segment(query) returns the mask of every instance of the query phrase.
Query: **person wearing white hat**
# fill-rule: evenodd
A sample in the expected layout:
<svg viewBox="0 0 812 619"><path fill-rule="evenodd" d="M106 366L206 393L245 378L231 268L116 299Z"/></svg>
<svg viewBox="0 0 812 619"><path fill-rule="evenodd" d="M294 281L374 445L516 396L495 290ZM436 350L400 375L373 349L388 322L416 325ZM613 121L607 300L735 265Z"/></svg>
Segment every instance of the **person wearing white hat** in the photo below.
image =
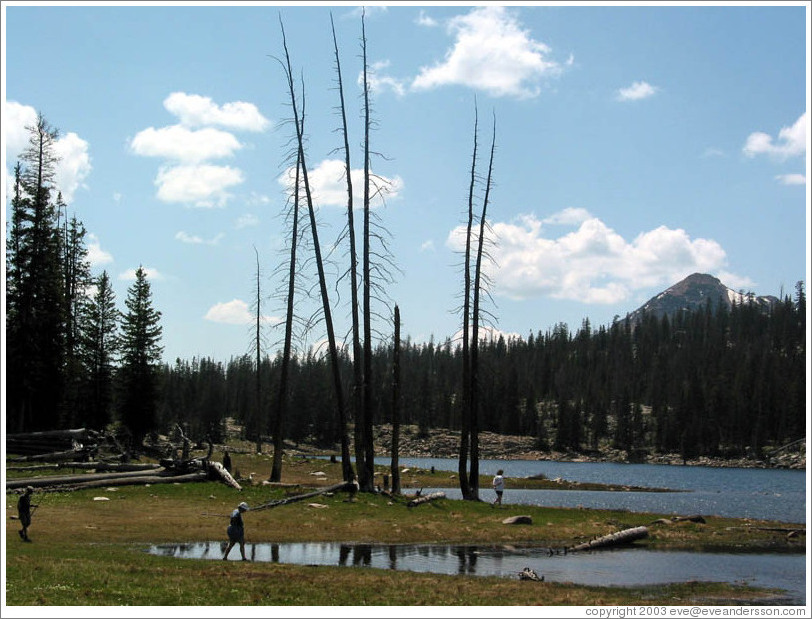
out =
<svg viewBox="0 0 812 619"><path fill-rule="evenodd" d="M246 502L241 502L238 506L232 513L230 519L230 523L227 529L227 533L229 541L223 560L227 560L229 554L234 545L239 543L242 561L248 561L245 554L244 522L243 524L242 514L250 509Z"/></svg>

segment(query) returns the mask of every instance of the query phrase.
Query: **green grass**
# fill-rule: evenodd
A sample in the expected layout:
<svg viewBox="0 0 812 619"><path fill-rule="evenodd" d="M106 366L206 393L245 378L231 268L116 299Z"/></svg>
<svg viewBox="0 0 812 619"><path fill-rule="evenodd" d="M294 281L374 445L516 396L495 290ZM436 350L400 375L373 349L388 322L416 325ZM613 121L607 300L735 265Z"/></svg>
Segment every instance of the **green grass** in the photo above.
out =
<svg viewBox="0 0 812 619"><path fill-rule="evenodd" d="M287 460L282 481L302 486L287 488L265 486L258 482L268 476L269 459L264 456L239 455L237 465L245 476L255 471L255 485L246 483L241 492L216 482L121 487L114 491L103 488L70 492L36 492L34 502L39 504L30 532L34 543L24 544L17 538L16 493L7 494L6 525L6 590L8 606L184 605L189 606L250 605L469 605L729 604L733 600L756 600L772 593L741 586L712 583L687 583L661 587L591 587L562 583L530 583L510 579L411 573L377 569L231 562L160 557L146 552L151 544L224 541L228 513L242 500L254 506L306 491L305 485L330 485L340 481L340 466L321 460ZM624 528L647 525L651 536L637 544L655 548L804 551L805 537L794 539L762 528L786 524L725 518L708 518L706 523L651 524L663 515L599 510L550 508L508 504L496 510L487 503L443 499L409 509L405 499L360 493L354 501L339 493L245 514L248 543L326 541L397 543L526 543L561 548ZM509 526L501 523L504 517L521 514L531 515L532 525ZM413 481L420 486L441 486L422 482L428 473L418 472ZM320 481L311 472L323 471L328 477ZM406 478L403 492L409 492L413 479ZM328 506L314 509L311 502Z"/></svg>

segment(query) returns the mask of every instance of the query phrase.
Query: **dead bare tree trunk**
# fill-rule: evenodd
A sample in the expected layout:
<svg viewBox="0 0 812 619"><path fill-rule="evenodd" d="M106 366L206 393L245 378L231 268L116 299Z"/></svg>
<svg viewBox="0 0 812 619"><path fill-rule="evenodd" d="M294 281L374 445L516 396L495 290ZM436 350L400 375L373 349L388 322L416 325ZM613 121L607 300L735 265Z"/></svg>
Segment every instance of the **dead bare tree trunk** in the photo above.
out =
<svg viewBox="0 0 812 619"><path fill-rule="evenodd" d="M374 492L373 482L374 478L373 412L372 367L371 291L370 242L370 185L371 181L370 158L370 113L367 50L364 20L364 15L362 11L362 46L363 68L364 124L364 200L363 205L364 213L363 236L363 286L364 366L363 377L364 391L363 402L364 444L365 458L363 463L364 471L359 477L361 491ZM362 463L358 463L359 471Z"/></svg>
<svg viewBox="0 0 812 619"><path fill-rule="evenodd" d="M300 186L300 159L297 151L292 216L292 224L291 241L286 308L286 320L284 341L280 372L280 381L277 399L277 414L274 422L273 437L274 453L270 481L275 482L281 481L284 436L283 431L285 418L287 414L289 372L292 343L297 246L298 240L298 233Z"/></svg>
<svg viewBox="0 0 812 619"><path fill-rule="evenodd" d="M462 375L461 431L458 470L461 493L464 500L472 499L468 467L471 423L470 412L471 393L469 336L471 293L471 277L470 266L471 244L471 235L473 224L473 212L474 192L476 180L477 144L478 119L475 108L474 141L469 192L464 262L463 266L464 277L462 336L463 340L462 355Z"/></svg>
<svg viewBox="0 0 812 619"><path fill-rule="evenodd" d="M259 256L256 247L254 247L256 258L256 298L255 302L256 308L255 343L256 351L256 383L255 387L256 407L255 431L256 433L256 453L261 453L262 449L262 399L261 354L261 300L260 267Z"/></svg>
<svg viewBox="0 0 812 619"><path fill-rule="evenodd" d="M399 450L400 430L400 312L399 307L395 304L394 313L394 326L392 392L392 437L391 456L392 494L400 494Z"/></svg>
<svg viewBox="0 0 812 619"><path fill-rule="evenodd" d="M363 352L360 341L360 327L357 272L358 266L354 221L354 205L351 164L348 129L340 60L333 19L331 13L331 25L334 45L342 127L344 146L346 183L348 196L347 201L347 231L349 239L350 261L351 317L352 321L353 379L353 389L352 396L354 416L354 437L356 465L359 476L359 482L363 487L366 469L363 465L365 458L365 427L363 422L364 408Z"/></svg>
<svg viewBox="0 0 812 619"><path fill-rule="evenodd" d="M311 232L313 240L315 257L319 280L319 286L328 341L336 399L342 455L342 469L346 481L351 481L353 477L346 426L345 408L339 362L324 268L318 236L318 229L309 181L304 146L303 129L303 118L300 124L299 115L288 50L283 25L282 35L286 61L284 65L288 84L297 135L298 152L309 215Z"/></svg>
<svg viewBox="0 0 812 619"><path fill-rule="evenodd" d="M495 144L495 120L494 122L492 142L487 180L479 226L479 233L473 290L472 332L471 345L471 365L470 370L471 384L470 417L471 421L470 438L471 442L470 459L470 494L472 500L479 500L479 357L480 294L482 289L482 262L484 251L484 244L486 229L486 217L491 187Z"/></svg>

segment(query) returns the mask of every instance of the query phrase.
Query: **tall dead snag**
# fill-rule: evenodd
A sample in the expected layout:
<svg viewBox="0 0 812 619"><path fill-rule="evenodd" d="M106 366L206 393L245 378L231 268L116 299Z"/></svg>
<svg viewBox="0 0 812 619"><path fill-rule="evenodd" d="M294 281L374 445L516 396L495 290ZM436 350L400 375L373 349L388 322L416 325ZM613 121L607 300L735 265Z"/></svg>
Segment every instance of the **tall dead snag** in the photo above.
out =
<svg viewBox="0 0 812 619"><path fill-rule="evenodd" d="M400 425L400 314L399 307L395 304L394 311L394 330L393 353L392 388L392 437L391 456L392 494L400 494L399 449Z"/></svg>
<svg viewBox="0 0 812 619"><path fill-rule="evenodd" d="M486 216L492 182L492 176L495 145L495 119L494 117L493 131L488 172L482 209L479 224L479 233L473 287L473 301L470 372L471 383L470 396L470 439L471 443L470 456L470 475L469 479L471 498L477 501L479 488L479 442L478 438L479 426L479 364L478 355L479 345L480 305L480 294L483 288L482 262L484 254L485 238L487 227Z"/></svg>
<svg viewBox="0 0 812 619"><path fill-rule="evenodd" d="M277 413L274 421L273 432L273 442L274 452L270 482L281 482L284 433L284 423L287 412L287 408L289 388L289 373L292 343L296 265L297 255L300 189L300 160L297 149L293 202L292 207L291 238L286 305L286 316L283 352L281 362L279 390L277 396Z"/></svg>
<svg viewBox="0 0 812 619"><path fill-rule="evenodd" d="M469 189L465 249L463 270L464 274L463 309L462 334L463 341L462 350L462 378L461 431L458 470L462 498L466 500L472 500L468 470L468 460L470 444L470 432L471 428L470 409L471 395L469 343L470 306L471 302L471 277L470 266L471 244L471 235L473 224L473 209L476 180L478 115L475 107L474 140Z"/></svg>
<svg viewBox="0 0 812 619"><path fill-rule="evenodd" d="M255 397L256 401L255 423L256 441L256 453L261 453L262 449L262 386L261 363L261 352L262 348L261 341L261 274L258 250L254 247L256 258L256 288L255 311L255 343L256 365Z"/></svg>
<svg viewBox="0 0 812 619"><path fill-rule="evenodd" d="M285 59L284 68L290 95L298 147L298 157L308 211L316 265L318 270L319 286L327 335L336 398L342 457L342 469L345 482L351 482L354 476L350 459L349 448L346 426L346 418L340 369L329 297L318 235L318 229L307 169L302 126L304 119L300 121L288 49L284 29L280 19Z"/></svg>
<svg viewBox="0 0 812 619"><path fill-rule="evenodd" d="M359 476L359 483L362 491L374 492L374 468L372 362L371 295L370 238L370 192L371 180L370 157L370 112L367 49L367 43L365 31L364 13L362 11L362 47L363 69L364 123L364 187L363 210L364 214L363 235L363 326L364 330L363 375L364 394L363 399L363 419L364 429L363 433L365 457L363 464L364 470ZM358 462L359 472L362 464Z"/></svg>
<svg viewBox="0 0 812 619"><path fill-rule="evenodd" d="M353 409L355 418L354 429L355 454L359 477L366 482L366 469L363 465L365 458L365 427L358 417L363 415L363 354L360 341L360 325L358 295L358 265L354 221L354 205L348 127L339 52L333 19L331 12L331 25L333 40L342 125L344 160L347 191L347 234L349 238L350 264L349 272L350 278L351 297L353 389L352 393Z"/></svg>

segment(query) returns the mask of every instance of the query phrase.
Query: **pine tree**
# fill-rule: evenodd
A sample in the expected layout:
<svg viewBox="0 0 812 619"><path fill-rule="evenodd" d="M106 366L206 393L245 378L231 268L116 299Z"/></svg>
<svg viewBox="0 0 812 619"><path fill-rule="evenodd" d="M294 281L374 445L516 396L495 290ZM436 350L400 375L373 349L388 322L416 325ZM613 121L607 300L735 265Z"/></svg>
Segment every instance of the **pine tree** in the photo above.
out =
<svg viewBox="0 0 812 619"><path fill-rule="evenodd" d="M9 292L7 303L7 387L6 402L9 425L21 431L51 429L57 426L63 386L64 334L64 285L61 265L60 240L56 208L51 198L57 159L54 148L58 133L40 114L35 125L27 127L30 142L21 155L21 163L15 168L15 188L12 203L12 225L7 243L9 251L7 277Z"/></svg>
<svg viewBox="0 0 812 619"><path fill-rule="evenodd" d="M140 266L135 273L136 279L129 289L126 301L127 312L123 318L121 333L120 401L119 410L120 419L131 432L136 446L140 445L147 433L155 429L158 392L159 364L163 350L160 344L162 329L160 323L161 313L153 308L151 289L145 270Z"/></svg>
<svg viewBox="0 0 812 619"><path fill-rule="evenodd" d="M80 353L84 374L82 406L80 414L84 424L92 428L101 429L111 421L111 410L113 398L113 377L114 363L118 349L118 326L121 316L115 305L115 295L107 272L103 271L96 281L95 293L90 301L82 309L80 340Z"/></svg>

